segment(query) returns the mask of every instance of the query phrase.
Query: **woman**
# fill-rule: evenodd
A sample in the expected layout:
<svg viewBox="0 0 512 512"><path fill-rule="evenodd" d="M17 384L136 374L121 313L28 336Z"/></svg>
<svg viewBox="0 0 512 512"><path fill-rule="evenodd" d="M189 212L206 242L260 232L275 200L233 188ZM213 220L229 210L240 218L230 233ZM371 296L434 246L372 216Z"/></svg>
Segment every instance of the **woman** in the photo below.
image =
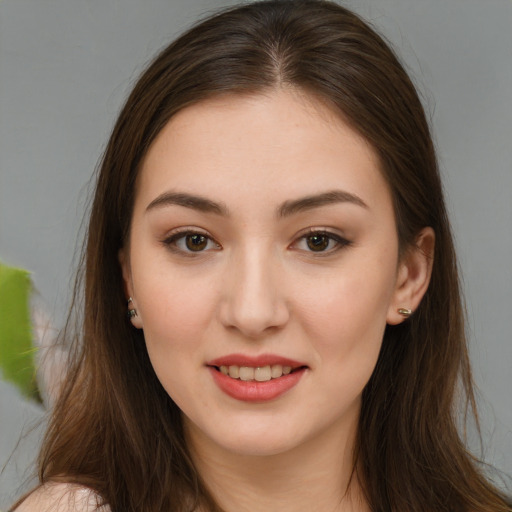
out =
<svg viewBox="0 0 512 512"><path fill-rule="evenodd" d="M456 410L463 391L470 410L474 406L455 256L432 141L421 104L406 73L384 41L351 12L326 1L259 2L228 10L199 24L163 51L140 78L119 117L104 156L91 213L85 257L84 322L75 357L54 412L40 458L40 486L16 510L94 510L96 506L113 511L315 510L364 511L510 511L505 499L484 477L458 435Z"/></svg>

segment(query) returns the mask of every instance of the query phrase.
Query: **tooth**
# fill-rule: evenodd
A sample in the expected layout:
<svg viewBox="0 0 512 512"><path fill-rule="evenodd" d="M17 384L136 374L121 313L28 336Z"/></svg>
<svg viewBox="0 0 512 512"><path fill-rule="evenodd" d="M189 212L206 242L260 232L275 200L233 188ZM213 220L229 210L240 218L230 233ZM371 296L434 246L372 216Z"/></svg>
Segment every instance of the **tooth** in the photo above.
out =
<svg viewBox="0 0 512 512"><path fill-rule="evenodd" d="M291 367L289 366L283 366L283 375L286 375L290 373L291 371Z"/></svg>
<svg viewBox="0 0 512 512"><path fill-rule="evenodd" d="M254 368L248 367L240 367L239 373L239 377L241 380L246 381L254 380Z"/></svg>
<svg viewBox="0 0 512 512"><path fill-rule="evenodd" d="M255 369L254 374L254 379L257 381L262 382L271 380L271 370L270 366L267 366L263 367L259 367Z"/></svg>
<svg viewBox="0 0 512 512"><path fill-rule="evenodd" d="M271 377L273 378L277 378L281 377L283 373L283 369L282 365L276 364L278 365L273 365L271 368Z"/></svg>
<svg viewBox="0 0 512 512"><path fill-rule="evenodd" d="M220 370L224 375L228 375L228 367L226 366L220 366Z"/></svg>
<svg viewBox="0 0 512 512"><path fill-rule="evenodd" d="M229 376L235 379L237 379L239 378L240 368L237 366L229 366Z"/></svg>

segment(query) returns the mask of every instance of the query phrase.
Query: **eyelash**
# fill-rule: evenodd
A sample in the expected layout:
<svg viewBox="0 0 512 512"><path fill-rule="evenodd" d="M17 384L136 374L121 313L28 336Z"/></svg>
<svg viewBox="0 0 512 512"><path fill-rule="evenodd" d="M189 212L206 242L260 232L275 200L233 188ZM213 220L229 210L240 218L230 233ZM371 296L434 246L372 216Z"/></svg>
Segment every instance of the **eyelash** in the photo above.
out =
<svg viewBox="0 0 512 512"><path fill-rule="evenodd" d="M176 231L162 241L165 246L173 252L190 257L194 257L208 250L208 244L212 243L216 246L214 250L221 250L221 246L210 236L205 232L199 230L184 228ZM187 237L192 237L195 236L205 238L206 244L205 249L196 251L183 248L181 248L177 245L179 241L187 242Z"/></svg>
<svg viewBox="0 0 512 512"><path fill-rule="evenodd" d="M184 228L173 233L162 241L167 248L176 253L190 257L198 256L202 253L213 249L208 247L209 243L213 243L215 247L213 250L219 250L223 247L205 232L198 230ZM351 246L352 242L328 230L316 229L311 228L307 232L302 234L289 246L295 249L300 242L308 243L308 239L315 237L327 239L327 248L317 251L313 250L308 244L309 249L300 249L320 257L329 255L345 247ZM178 242L183 241L186 245L187 241L187 237L193 237L195 236L200 237L205 244L204 248L197 251L192 250L189 248L178 247ZM330 243L334 242L335 246L329 248Z"/></svg>
<svg viewBox="0 0 512 512"><path fill-rule="evenodd" d="M315 237L324 237L329 245L332 241L335 243L334 247L319 251L304 249L307 252L309 252L319 257L330 255L348 246L352 245L352 242L341 236L328 230L311 228L305 233L301 234L297 240L291 245L296 245L300 242L303 242L307 244L308 239Z"/></svg>

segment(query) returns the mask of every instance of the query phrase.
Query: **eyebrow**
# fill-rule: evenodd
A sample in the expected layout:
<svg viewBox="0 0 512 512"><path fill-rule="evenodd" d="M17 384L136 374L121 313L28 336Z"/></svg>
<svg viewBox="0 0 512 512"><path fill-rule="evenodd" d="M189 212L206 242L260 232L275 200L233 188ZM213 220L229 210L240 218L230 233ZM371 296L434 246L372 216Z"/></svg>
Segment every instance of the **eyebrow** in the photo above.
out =
<svg viewBox="0 0 512 512"><path fill-rule="evenodd" d="M228 210L226 206L221 203L218 203L204 197L185 193L165 192L153 200L147 207L146 212L155 209L173 205L181 206L207 213L213 213L218 215L227 216L228 214Z"/></svg>
<svg viewBox="0 0 512 512"><path fill-rule="evenodd" d="M356 205L366 209L368 208L367 204L358 196L349 192L340 190L333 190L318 194L307 196L293 200L285 201L277 210L278 217L287 217L302 212L321 207L339 203L348 203ZM156 209L175 205L184 207L207 213L211 213L223 216L229 216L229 209L222 203L216 202L204 197L187 193L169 192L165 192L153 200L146 208L146 212Z"/></svg>
<svg viewBox="0 0 512 512"><path fill-rule="evenodd" d="M349 203L368 209L367 205L361 198L354 194L340 190L334 190L322 193L284 202L278 209L278 215L282 217L286 217L297 213L329 205L340 203Z"/></svg>

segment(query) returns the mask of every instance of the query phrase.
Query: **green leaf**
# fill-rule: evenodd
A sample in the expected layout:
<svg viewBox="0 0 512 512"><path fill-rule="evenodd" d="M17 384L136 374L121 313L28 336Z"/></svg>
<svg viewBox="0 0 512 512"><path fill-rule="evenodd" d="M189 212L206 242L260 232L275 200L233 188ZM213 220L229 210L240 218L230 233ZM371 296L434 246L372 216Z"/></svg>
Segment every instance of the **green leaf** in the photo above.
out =
<svg viewBox="0 0 512 512"><path fill-rule="evenodd" d="M30 297L32 286L29 272L25 270L6 266L0 262L0 369L4 379L15 384L25 396L40 401L36 380L35 359L36 348L34 347L30 313Z"/></svg>

